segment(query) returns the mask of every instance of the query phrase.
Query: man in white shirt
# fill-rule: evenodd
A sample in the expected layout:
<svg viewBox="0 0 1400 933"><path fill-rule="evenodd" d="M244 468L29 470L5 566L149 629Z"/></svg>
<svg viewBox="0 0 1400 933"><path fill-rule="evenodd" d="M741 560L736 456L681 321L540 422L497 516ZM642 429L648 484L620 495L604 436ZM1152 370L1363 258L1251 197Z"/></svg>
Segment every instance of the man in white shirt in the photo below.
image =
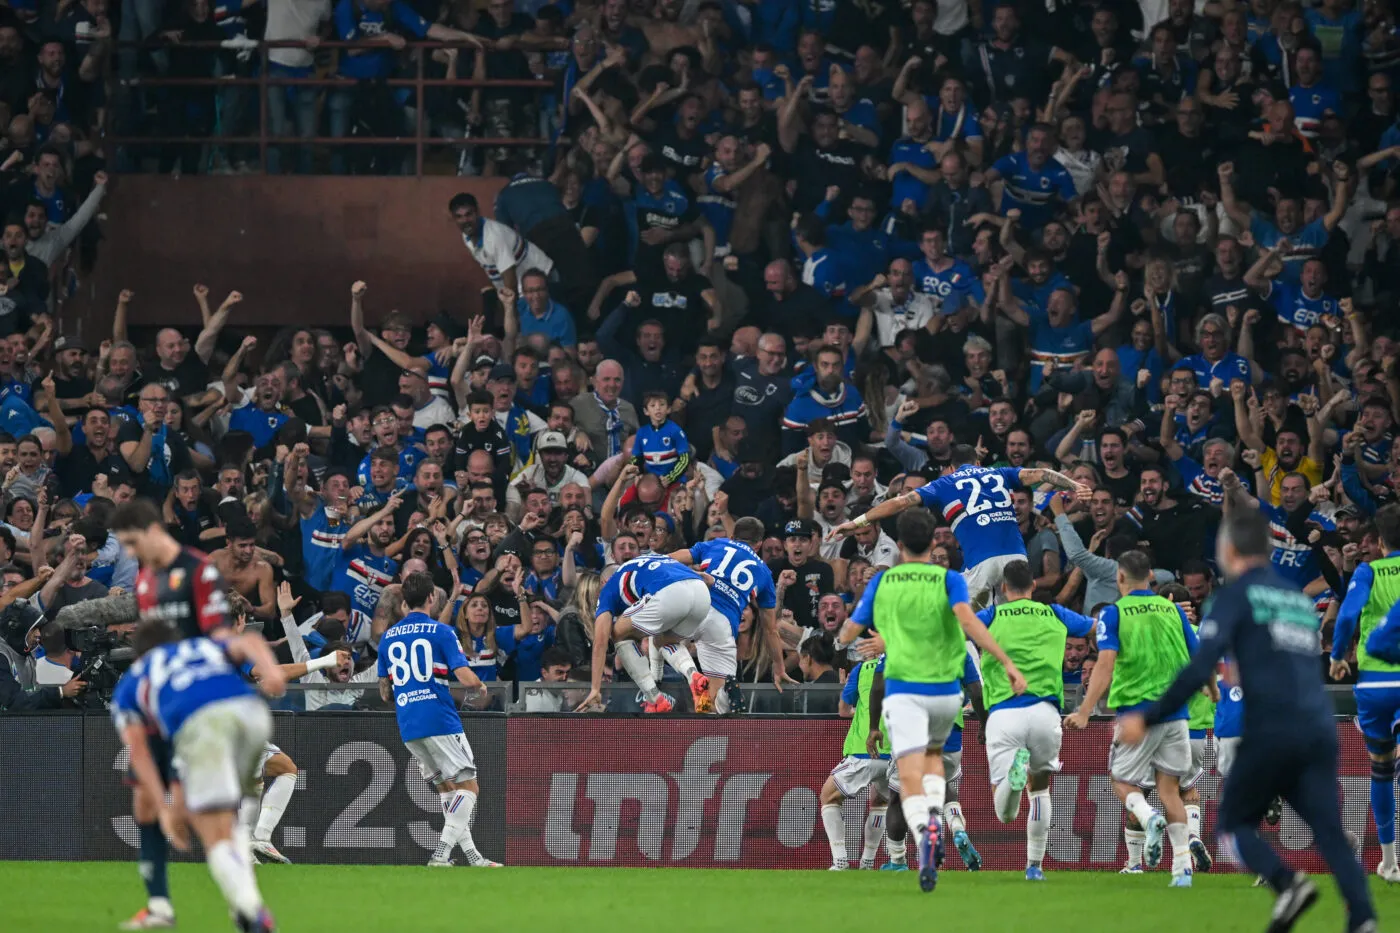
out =
<svg viewBox="0 0 1400 933"><path fill-rule="evenodd" d="M930 324L938 315L931 296L915 291L912 266L907 259L897 259L891 262L887 276L877 276L868 288L857 289L850 300L862 306L853 341L857 353L862 353L873 338L881 349L893 346L899 333L905 329L930 328Z"/></svg>
<svg viewBox="0 0 1400 933"><path fill-rule="evenodd" d="M450 201L449 210L473 259L479 264L497 291L507 291L516 296L521 294L520 276L531 270L538 270L548 276L552 273L554 264L541 250L506 225L481 217L477 200L472 194L460 193Z"/></svg>
<svg viewBox="0 0 1400 933"><path fill-rule="evenodd" d="M44 655L35 662L35 686L62 686L74 677L71 667L75 654L67 645L63 627L56 622L51 622L43 626L40 640Z"/></svg>
<svg viewBox="0 0 1400 933"><path fill-rule="evenodd" d="M414 403L413 427L424 431L437 424L449 425L456 419L456 413L445 399L432 393L427 381L427 373L421 370L411 368L402 370L399 379L399 390L412 398Z"/></svg>

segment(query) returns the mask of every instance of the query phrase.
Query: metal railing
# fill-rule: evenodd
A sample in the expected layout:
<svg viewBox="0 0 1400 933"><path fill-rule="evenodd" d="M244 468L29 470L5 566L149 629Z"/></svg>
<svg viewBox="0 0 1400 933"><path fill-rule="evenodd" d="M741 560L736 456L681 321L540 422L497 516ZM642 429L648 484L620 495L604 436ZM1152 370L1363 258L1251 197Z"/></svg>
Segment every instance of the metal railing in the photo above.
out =
<svg viewBox="0 0 1400 933"><path fill-rule="evenodd" d="M114 131L111 122L120 116L110 106L107 111L108 127L103 141L115 147L190 146L258 146L258 169L266 173L269 147L414 146L414 176L422 176L426 148L465 149L483 147L548 147L553 141L543 137L435 137L428 134L425 91L435 88L444 88L547 91L555 87L551 81L427 77L425 62L433 50L447 48L479 52L470 42L407 41L403 50L393 50L381 43L366 41L322 41L309 49L303 41L263 41L235 48L220 42L182 42L177 44L147 41L116 44L148 53L181 49L208 49L212 58L246 48L260 57L256 74L244 77L174 77L141 75L127 78L109 75L125 92L134 93L144 89L175 89L248 87L257 89L258 134L254 136L211 135L201 136L123 135ZM409 104L414 110L413 136L319 136L326 114L318 107L316 136L271 136L267 103L269 88L311 88L331 90L352 90L364 83L382 84L391 89L410 88L415 92ZM416 72L413 77L394 76L381 80L362 80L335 75L301 78L269 74L269 51L280 48L315 50L366 49L411 57Z"/></svg>

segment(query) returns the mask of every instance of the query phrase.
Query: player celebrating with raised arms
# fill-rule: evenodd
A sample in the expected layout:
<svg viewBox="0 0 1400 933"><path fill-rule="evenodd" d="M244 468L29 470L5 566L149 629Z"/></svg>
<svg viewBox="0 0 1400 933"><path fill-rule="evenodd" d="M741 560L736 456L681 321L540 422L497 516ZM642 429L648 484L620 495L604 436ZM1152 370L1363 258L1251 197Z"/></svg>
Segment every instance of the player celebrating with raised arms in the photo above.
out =
<svg viewBox="0 0 1400 933"><path fill-rule="evenodd" d="M112 700L113 715L123 739L130 749L131 766L144 793L157 802L159 823L170 842L183 852L189 848L187 821L199 837L210 872L228 904L239 930L245 933L273 933L275 922L263 903L254 874L247 839L235 831L241 800L257 787L256 769L272 729L271 714L236 665L250 661L262 691L270 695L281 695L285 681L272 653L259 634L246 633L218 641L200 637L181 640L181 631L165 619L153 618L139 624L134 641L140 656L118 684ZM147 725L154 726L162 738L173 746L180 776L173 804L166 804L167 784L147 742Z"/></svg>
<svg viewBox="0 0 1400 933"><path fill-rule="evenodd" d="M1086 729L1089 715L1105 692L1109 691L1108 706L1121 715L1141 711L1160 699L1197 646L1197 634L1181 607L1151 591L1152 563L1144 552L1133 550L1120 554L1117 581L1121 598L1101 612L1097 627L1098 660L1078 710L1064 718L1066 728ZM1156 868L1162 858L1164 832L1171 838L1173 854L1171 887L1191 887L1192 859L1186 813L1178 784L1192 769L1186 697L1179 707L1160 717L1143 742L1129 745L1115 741L1110 754L1110 774L1119 800L1145 831L1144 856L1146 868ZM1154 780L1167 817L1150 806L1141 790Z"/></svg>
<svg viewBox="0 0 1400 933"><path fill-rule="evenodd" d="M657 555L635 558L622 564L600 589L595 615L590 692L576 709L580 711L591 708L601 700L602 676L609 644L616 641L616 656L644 695L643 713L662 713L671 711L674 703L659 691L647 660L642 654L636 642L648 637L658 640L659 645L672 645L689 638L721 645L725 639L721 633L702 630L707 626L729 626L718 614L711 620L711 588L715 578L694 571L670 557Z"/></svg>
<svg viewBox="0 0 1400 933"><path fill-rule="evenodd" d="M920 887L927 893L938 883L935 852L946 787L942 750L962 707L960 682L967 652L965 638L1003 665L1013 693L1021 694L1027 686L1018 669L971 610L966 583L960 574L930 563L936 522L930 512L919 510L901 514L897 525L901 563L876 575L868 584L851 618L844 624L835 642L839 651L849 647L864 630L874 627L886 643L884 722L903 792L901 807L908 826L916 832L920 865Z"/></svg>
<svg viewBox="0 0 1400 933"><path fill-rule="evenodd" d="M938 513L950 525L964 555L964 576L972 606L979 608L989 602L1000 583L1004 566L1015 560L1026 560L1025 544L1012 505L1012 490L1044 484L1073 494L1086 502L1092 495L1091 488L1053 470L1037 468L982 468L975 447L960 444L951 448L952 471L933 482L878 504L863 514L832 529L829 538L835 540L921 504Z"/></svg>
<svg viewBox="0 0 1400 933"><path fill-rule="evenodd" d="M1023 790L1029 787L1030 811L1027 823L1027 880L1044 881L1042 866L1052 820L1052 805L1049 787L1051 774L1059 771L1062 734L1060 712L1063 701L1063 664L1067 637L1087 638L1094 624L1091 619L1060 606L1034 602L1035 577L1027 561L1014 561L1004 567L1002 589L1005 602L979 612L978 617L1026 678L1027 688L1023 694L1014 694L1004 669L994 657L983 660L983 699L989 711L984 739L997 816L1002 823L1013 823L1019 815Z"/></svg>
<svg viewBox="0 0 1400 933"><path fill-rule="evenodd" d="M471 669L454 629L435 620L437 591L430 573L411 573L400 587L403 602L400 619L387 629L380 640L378 660L379 690L382 700L393 703L402 740L418 764L423 777L439 791L446 822L428 867L452 867L451 852L460 844L470 867L501 867L477 851L471 833L471 820L479 792L473 753L463 731L461 718L449 687L449 673L474 696L484 689L481 681Z"/></svg>

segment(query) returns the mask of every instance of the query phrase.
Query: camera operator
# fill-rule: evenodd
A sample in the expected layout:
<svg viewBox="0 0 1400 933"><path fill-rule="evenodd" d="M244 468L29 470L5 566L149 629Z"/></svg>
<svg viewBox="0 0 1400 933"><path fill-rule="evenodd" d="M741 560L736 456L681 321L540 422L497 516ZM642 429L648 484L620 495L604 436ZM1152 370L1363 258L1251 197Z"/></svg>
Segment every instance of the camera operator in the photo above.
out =
<svg viewBox="0 0 1400 933"><path fill-rule="evenodd" d="M35 686L36 663L30 653L39 640L39 626L43 619L42 614L26 602L16 600L0 612L0 710L17 712L58 708L63 700L77 696L87 685L84 681L74 678L59 686Z"/></svg>
<svg viewBox="0 0 1400 933"><path fill-rule="evenodd" d="M39 686L62 686L74 678L73 662L80 657L69 644L65 629L56 622L49 622L40 627L40 646L44 656L37 659L35 665L35 684Z"/></svg>

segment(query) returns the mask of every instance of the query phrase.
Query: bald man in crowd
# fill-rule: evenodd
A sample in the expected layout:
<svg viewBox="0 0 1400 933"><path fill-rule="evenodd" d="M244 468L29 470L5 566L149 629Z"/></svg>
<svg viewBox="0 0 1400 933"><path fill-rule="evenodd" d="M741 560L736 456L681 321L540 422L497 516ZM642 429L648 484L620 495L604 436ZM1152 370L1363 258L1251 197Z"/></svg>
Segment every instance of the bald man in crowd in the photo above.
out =
<svg viewBox="0 0 1400 933"><path fill-rule="evenodd" d="M163 328L156 334L155 345L157 364L149 371L131 370L129 374L117 374L109 357L109 372L129 379L127 390L130 394L139 391L140 385L157 384L164 386L173 398L193 407L206 405L218 397L217 390L209 390L210 376L208 363L233 307L242 300L241 292L230 292L218 309L211 313L208 306L208 288L198 284L194 289L194 297L200 308L204 325L192 345L186 336L175 328ZM113 324L113 353L130 346L127 330L127 318L130 304L134 297L132 291L124 290L119 296L118 305Z"/></svg>
<svg viewBox="0 0 1400 933"><path fill-rule="evenodd" d="M639 422L635 406L620 397L623 388L624 374L621 364L614 359L606 359L599 363L593 375L591 391L582 392L570 401L576 427L588 437L593 454L600 462L620 452L626 439L637 432Z"/></svg>

